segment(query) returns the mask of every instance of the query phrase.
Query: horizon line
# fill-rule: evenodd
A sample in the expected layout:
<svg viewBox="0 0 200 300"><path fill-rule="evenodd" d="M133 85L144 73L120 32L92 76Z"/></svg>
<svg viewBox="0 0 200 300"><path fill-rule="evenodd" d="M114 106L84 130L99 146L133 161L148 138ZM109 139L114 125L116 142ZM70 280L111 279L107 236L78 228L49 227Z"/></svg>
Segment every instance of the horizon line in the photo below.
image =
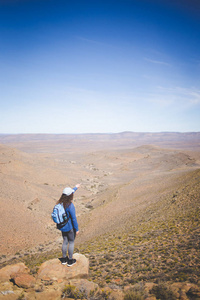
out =
<svg viewBox="0 0 200 300"><path fill-rule="evenodd" d="M36 133L38 132L32 133L0 133L0 135L90 135L88 134L96 135L94 134L99 135L105 134L108 135L117 134L134 133L158 134L159 133L178 133L182 134L187 133L200 133L200 131L121 131L119 132L95 132L77 133L44 133L46 132L40 133Z"/></svg>

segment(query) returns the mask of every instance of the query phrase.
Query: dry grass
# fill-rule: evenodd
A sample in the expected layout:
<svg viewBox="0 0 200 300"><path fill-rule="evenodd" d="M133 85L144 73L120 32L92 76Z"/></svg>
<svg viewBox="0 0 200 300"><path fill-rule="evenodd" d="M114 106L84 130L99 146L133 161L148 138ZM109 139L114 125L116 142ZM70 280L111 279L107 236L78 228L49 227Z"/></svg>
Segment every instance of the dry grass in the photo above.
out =
<svg viewBox="0 0 200 300"><path fill-rule="evenodd" d="M88 254L90 259L90 275L92 280L103 286L108 284L121 286L132 285L138 282L145 281L150 281L156 283L166 281L188 281L194 283L198 283L199 279L200 259L200 238L199 215L200 209L199 205L200 185L200 169L187 175L186 180L183 185L178 186L176 191L164 198L161 197L157 203L150 206L143 213L137 224L135 223L127 229L126 233L116 232L105 237L99 238L81 246L79 250L83 253ZM184 184L187 180L187 185Z"/></svg>

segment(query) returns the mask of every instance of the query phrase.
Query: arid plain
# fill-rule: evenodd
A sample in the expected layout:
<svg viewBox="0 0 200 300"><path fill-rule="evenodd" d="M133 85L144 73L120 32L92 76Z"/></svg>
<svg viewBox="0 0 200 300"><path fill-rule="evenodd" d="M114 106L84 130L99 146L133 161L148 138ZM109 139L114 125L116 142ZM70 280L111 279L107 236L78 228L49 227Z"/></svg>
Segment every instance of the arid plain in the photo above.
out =
<svg viewBox="0 0 200 300"><path fill-rule="evenodd" d="M200 133L161 133L157 134L124 132L117 134L60 135L0 135L0 201L1 207L0 230L0 263L4 263L14 257L19 258L32 253L49 251L60 247L62 241L60 233L51 219L51 212L64 187L69 186L73 187L77 183L81 183L81 187L76 193L74 198L80 229L80 234L76 240L76 247L98 237L105 237L110 234L128 232L130 226L143 215L143 211L176 189L182 183L187 184L184 178L200 167Z"/></svg>

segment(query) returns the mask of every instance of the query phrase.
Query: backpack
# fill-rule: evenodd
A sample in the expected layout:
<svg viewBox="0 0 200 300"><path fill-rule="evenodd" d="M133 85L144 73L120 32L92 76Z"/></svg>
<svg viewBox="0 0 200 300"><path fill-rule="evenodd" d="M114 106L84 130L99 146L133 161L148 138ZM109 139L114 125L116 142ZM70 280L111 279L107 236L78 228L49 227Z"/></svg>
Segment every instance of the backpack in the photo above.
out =
<svg viewBox="0 0 200 300"><path fill-rule="evenodd" d="M69 219L69 218L63 206L63 204L58 203L60 204L55 205L53 211L51 215L53 220L57 225L57 229L61 229L62 228L68 223Z"/></svg>

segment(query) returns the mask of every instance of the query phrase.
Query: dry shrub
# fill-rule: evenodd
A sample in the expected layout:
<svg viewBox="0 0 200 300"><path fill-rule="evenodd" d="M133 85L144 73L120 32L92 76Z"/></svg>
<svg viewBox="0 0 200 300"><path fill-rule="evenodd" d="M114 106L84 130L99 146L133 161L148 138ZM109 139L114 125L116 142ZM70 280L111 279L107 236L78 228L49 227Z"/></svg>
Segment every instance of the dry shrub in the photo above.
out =
<svg viewBox="0 0 200 300"><path fill-rule="evenodd" d="M84 291L80 291L79 289L72 285L67 285L63 291L61 298L64 299L64 298L81 299L86 299L87 297L86 293Z"/></svg>
<svg viewBox="0 0 200 300"><path fill-rule="evenodd" d="M154 286L152 290L151 289L151 293L153 293L156 297L157 299L168 300L175 300L177 299L175 294L174 293L167 284L163 283L161 283L159 284Z"/></svg>
<svg viewBox="0 0 200 300"><path fill-rule="evenodd" d="M131 288L125 293L124 300L144 300L146 296L147 296L145 291L144 288L143 284L139 283L140 284L137 284L133 287Z"/></svg>

